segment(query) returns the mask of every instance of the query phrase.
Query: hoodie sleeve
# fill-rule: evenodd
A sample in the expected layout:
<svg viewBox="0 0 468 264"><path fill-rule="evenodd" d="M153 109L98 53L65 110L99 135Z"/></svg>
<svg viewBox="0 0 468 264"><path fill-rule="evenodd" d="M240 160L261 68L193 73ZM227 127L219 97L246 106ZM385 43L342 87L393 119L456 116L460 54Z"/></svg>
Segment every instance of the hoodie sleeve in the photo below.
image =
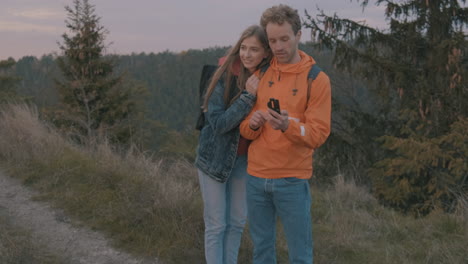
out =
<svg viewBox="0 0 468 264"><path fill-rule="evenodd" d="M244 118L250 111L255 103L256 97L245 91L243 91L238 99L233 102L227 109L224 103L224 82L219 80L208 102L208 109L205 113L206 120L211 126L216 134L223 134L228 132L237 127Z"/></svg>
<svg viewBox="0 0 468 264"><path fill-rule="evenodd" d="M312 83L308 105L305 114L305 122L303 123L290 120L288 128L283 134L291 141L296 144L301 144L311 148L316 149L325 142L330 133L331 127L331 87L329 77L324 73L322 71Z"/></svg>

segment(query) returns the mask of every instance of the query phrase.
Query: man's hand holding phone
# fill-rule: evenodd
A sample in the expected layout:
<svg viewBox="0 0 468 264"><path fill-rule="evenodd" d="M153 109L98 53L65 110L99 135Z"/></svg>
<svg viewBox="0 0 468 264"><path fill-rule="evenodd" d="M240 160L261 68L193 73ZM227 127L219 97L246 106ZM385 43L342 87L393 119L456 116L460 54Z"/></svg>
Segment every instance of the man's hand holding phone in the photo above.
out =
<svg viewBox="0 0 468 264"><path fill-rule="evenodd" d="M281 110L279 100L274 98L270 98L270 100L267 105L269 109L268 110L270 117L268 120L273 129L278 130L282 130L280 131L284 132L287 130L289 125L288 112L287 110Z"/></svg>

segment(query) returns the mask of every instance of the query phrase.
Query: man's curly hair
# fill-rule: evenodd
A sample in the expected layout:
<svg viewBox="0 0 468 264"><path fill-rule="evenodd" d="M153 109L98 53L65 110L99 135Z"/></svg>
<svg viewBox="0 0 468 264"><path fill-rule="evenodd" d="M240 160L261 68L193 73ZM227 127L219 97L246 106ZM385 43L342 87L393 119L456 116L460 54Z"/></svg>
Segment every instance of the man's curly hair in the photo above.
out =
<svg viewBox="0 0 468 264"><path fill-rule="evenodd" d="M294 9L287 5L280 4L267 9L263 13L260 22L260 24L265 30L268 23L273 23L281 25L285 22L289 22L295 35L301 28L301 21L298 13L296 9Z"/></svg>

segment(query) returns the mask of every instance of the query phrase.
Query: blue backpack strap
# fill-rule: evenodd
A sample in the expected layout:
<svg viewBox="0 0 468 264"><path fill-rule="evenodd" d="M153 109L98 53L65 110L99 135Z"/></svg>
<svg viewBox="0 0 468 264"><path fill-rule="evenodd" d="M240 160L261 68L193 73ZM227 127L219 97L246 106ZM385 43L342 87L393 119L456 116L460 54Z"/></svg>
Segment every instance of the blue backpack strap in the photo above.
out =
<svg viewBox="0 0 468 264"><path fill-rule="evenodd" d="M267 64L261 67L260 69L260 73L259 75L260 79L262 78L265 73L268 69L270 65L270 63L267 63Z"/></svg>
<svg viewBox="0 0 468 264"><path fill-rule="evenodd" d="M314 64L311 68L308 74L308 80L307 97L307 102L309 101L310 95L310 91L312 86L312 82L315 80L318 75L322 70L320 67L315 64Z"/></svg>
<svg viewBox="0 0 468 264"><path fill-rule="evenodd" d="M308 79L310 79L315 80L318 75L322 70L319 66L316 65L318 64L314 64L311 68L308 74Z"/></svg>

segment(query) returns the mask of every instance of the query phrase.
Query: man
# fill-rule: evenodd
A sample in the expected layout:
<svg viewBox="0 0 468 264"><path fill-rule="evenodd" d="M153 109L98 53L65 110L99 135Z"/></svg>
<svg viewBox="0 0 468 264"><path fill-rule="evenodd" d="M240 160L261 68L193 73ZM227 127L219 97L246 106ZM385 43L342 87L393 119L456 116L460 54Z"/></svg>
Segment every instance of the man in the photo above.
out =
<svg viewBox="0 0 468 264"><path fill-rule="evenodd" d="M262 77L258 87L256 103L251 113L241 124L241 135L252 141L248 154L248 168L247 197L249 228L254 247L254 264L267 264L276 263L275 242L275 228L277 215L281 220L287 240L290 263L313 263L311 219L310 209L311 199L308 180L312 175L312 158L314 150L324 143L330 133L331 113L331 90L329 77L321 71L309 87L307 75L315 63L314 59L298 49L301 33L301 23L297 11L286 5L278 5L267 9L263 14L260 23L266 31L271 49L274 55L269 68ZM271 98L279 99L280 114L266 107Z"/></svg>

